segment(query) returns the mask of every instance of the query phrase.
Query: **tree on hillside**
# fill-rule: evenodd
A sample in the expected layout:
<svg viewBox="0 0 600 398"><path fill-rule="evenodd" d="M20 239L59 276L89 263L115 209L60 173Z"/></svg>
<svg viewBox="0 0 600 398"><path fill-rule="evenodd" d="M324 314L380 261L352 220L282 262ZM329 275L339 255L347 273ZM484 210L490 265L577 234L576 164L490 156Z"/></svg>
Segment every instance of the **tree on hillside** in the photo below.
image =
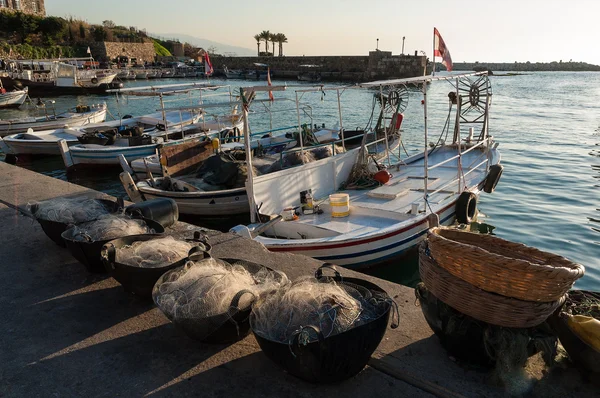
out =
<svg viewBox="0 0 600 398"><path fill-rule="evenodd" d="M106 28L115 28L116 26L116 24L111 20L106 20L102 22L102 25Z"/></svg>
<svg viewBox="0 0 600 398"><path fill-rule="evenodd" d="M101 26L96 26L93 31L93 36L95 41L100 42L105 41L108 35L107 36L107 31Z"/></svg>
<svg viewBox="0 0 600 398"><path fill-rule="evenodd" d="M85 28L81 22L79 25L79 31L80 37L81 39L85 39L86 35L85 30Z"/></svg>
<svg viewBox="0 0 600 398"><path fill-rule="evenodd" d="M255 36L254 34L254 39L256 40L257 44L257 56L260 56L260 46L261 38L260 34L256 34Z"/></svg>

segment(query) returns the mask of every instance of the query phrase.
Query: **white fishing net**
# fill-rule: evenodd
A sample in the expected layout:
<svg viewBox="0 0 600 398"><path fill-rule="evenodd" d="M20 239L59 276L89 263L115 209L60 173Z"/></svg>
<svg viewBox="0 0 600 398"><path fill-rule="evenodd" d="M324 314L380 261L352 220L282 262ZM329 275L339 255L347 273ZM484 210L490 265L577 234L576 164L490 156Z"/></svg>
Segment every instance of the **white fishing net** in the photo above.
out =
<svg viewBox="0 0 600 398"><path fill-rule="evenodd" d="M153 297L156 304L167 317L176 323L193 323L195 337L201 339L211 334L239 311L247 310L255 298L275 290L288 283L287 277L283 274L271 271L265 268L251 272L243 266L243 262L230 264L224 261L212 258L195 262L189 261L185 266L164 275L156 284L153 291ZM231 302L238 294L239 302Z"/></svg>
<svg viewBox="0 0 600 398"><path fill-rule="evenodd" d="M156 268L170 265L179 261L187 257L188 253L193 246L190 242L179 240L172 237L166 237L164 238L154 239L146 241L137 241L130 245L122 247L116 251L116 262L142 268Z"/></svg>
<svg viewBox="0 0 600 398"><path fill-rule="evenodd" d="M36 219L40 219L70 224L74 224L92 221L102 216L110 213L111 209L107 208L105 204L96 199L91 199L87 197L78 197L74 198L59 198L38 202L29 202L27 206L29 211L33 214Z"/></svg>
<svg viewBox="0 0 600 398"><path fill-rule="evenodd" d="M73 227L72 235L73 240L86 242L93 241L98 241L115 239L126 236L142 234L153 233L154 231L146 225L145 221L137 219L133 219L125 215L106 215L94 221L80 224Z"/></svg>
<svg viewBox="0 0 600 398"><path fill-rule="evenodd" d="M291 344L299 334L303 343L317 341L318 334L307 327L313 327L321 332L324 338L338 334L367 323L382 316L390 307L389 298L385 295L373 297L374 292L356 285L332 282L320 282L314 278L303 278L295 281L287 288L281 289L256 303L253 308L254 319L252 327L254 332L269 340L287 344Z"/></svg>

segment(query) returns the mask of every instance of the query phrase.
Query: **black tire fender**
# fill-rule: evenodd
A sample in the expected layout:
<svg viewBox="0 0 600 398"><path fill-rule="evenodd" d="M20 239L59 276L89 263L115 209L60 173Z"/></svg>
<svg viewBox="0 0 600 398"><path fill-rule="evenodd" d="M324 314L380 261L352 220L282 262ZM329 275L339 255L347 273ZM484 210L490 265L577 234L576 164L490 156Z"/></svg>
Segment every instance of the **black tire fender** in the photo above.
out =
<svg viewBox="0 0 600 398"><path fill-rule="evenodd" d="M477 212L477 197L473 192L464 191L459 197L456 203L455 214L456 220L461 224L470 224L472 220L475 216Z"/></svg>
<svg viewBox="0 0 600 398"><path fill-rule="evenodd" d="M492 193L495 189L498 183L503 172L503 166L499 164L496 164L491 166L484 182L484 186L483 188L484 192L488 193Z"/></svg>
<svg viewBox="0 0 600 398"><path fill-rule="evenodd" d="M93 84L97 84L98 83L98 79L95 77L91 79L91 83Z"/></svg>

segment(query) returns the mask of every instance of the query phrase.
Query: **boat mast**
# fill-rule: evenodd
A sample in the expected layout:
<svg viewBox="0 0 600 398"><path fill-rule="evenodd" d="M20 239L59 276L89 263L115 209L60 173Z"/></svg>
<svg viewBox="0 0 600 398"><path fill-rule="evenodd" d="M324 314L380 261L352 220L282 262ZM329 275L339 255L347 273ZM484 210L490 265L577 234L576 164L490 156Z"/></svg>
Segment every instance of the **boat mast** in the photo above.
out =
<svg viewBox="0 0 600 398"><path fill-rule="evenodd" d="M250 220L253 225L257 220L256 213L256 207L253 187L253 183L252 152L250 142L250 133L248 119L248 115L249 99L246 99L243 88L240 88L240 93L242 101L242 112L244 132L244 144L246 152L247 179L246 188L250 209Z"/></svg>
<svg viewBox="0 0 600 398"><path fill-rule="evenodd" d="M423 98L424 112L424 142L425 140L424 149L424 193L425 209L425 213L427 213L427 208L428 186L428 128L427 103L428 105L427 96L427 83L426 79L423 83Z"/></svg>

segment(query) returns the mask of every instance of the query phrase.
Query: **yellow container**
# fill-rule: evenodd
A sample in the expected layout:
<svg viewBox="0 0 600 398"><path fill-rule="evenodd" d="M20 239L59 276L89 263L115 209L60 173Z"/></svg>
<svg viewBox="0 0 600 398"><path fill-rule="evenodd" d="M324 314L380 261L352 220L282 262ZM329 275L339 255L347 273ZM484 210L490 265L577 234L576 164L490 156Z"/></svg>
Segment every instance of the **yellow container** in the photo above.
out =
<svg viewBox="0 0 600 398"><path fill-rule="evenodd" d="M213 138L212 141L212 146L214 150L218 150L219 148L220 142L219 138Z"/></svg>
<svg viewBox="0 0 600 398"><path fill-rule="evenodd" d="M329 195L329 199L331 210L332 217L345 217L349 216L350 204L350 199L348 194L342 193L334 194Z"/></svg>

